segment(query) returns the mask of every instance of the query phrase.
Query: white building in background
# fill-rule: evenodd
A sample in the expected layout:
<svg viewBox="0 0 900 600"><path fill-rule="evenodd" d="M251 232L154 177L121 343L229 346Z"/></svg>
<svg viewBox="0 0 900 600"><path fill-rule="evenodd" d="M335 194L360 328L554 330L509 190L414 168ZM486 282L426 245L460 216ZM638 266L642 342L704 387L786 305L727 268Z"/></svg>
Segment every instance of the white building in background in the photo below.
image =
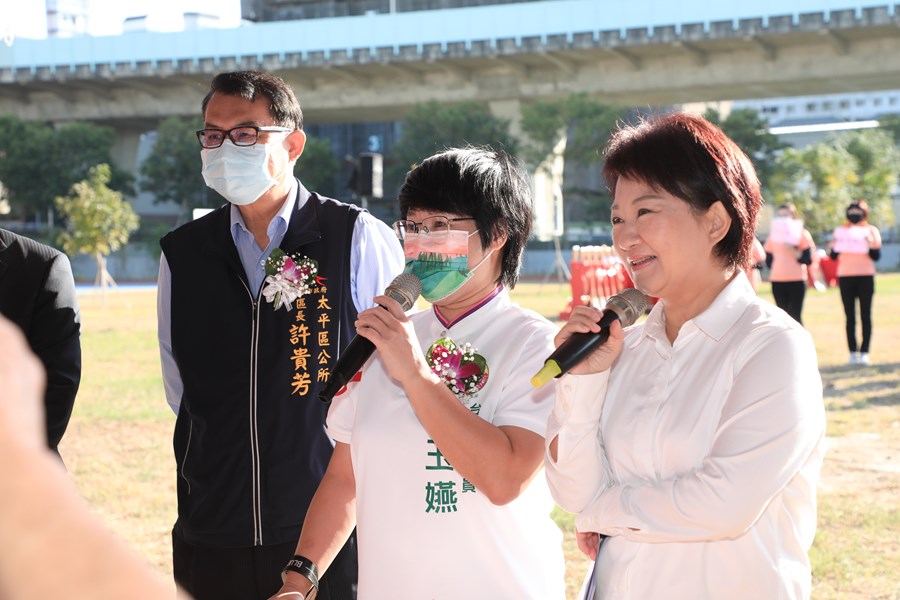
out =
<svg viewBox="0 0 900 600"><path fill-rule="evenodd" d="M773 98L734 101L731 109L752 108L766 119L771 127L877 120L881 116L889 114L900 114L900 90L887 90L878 92L831 94L826 95Z"/></svg>
<svg viewBox="0 0 900 600"><path fill-rule="evenodd" d="M90 11L89 0L46 0L46 14L47 36L61 38L88 35L89 31L89 19Z"/></svg>
<svg viewBox="0 0 900 600"><path fill-rule="evenodd" d="M900 90L886 90L877 92L830 94L824 95L769 98L748 100L737 100L717 106L726 114L732 110L753 109L768 122L771 132L793 147L802 147L823 141L830 133L877 127L879 118L893 114L900 114Z"/></svg>
<svg viewBox="0 0 900 600"><path fill-rule="evenodd" d="M153 31L157 32L191 30L211 28L223 28L227 26L218 15L193 12L185 12L180 14L176 13L152 13L148 15L133 16L124 19L122 32L125 34L135 32Z"/></svg>

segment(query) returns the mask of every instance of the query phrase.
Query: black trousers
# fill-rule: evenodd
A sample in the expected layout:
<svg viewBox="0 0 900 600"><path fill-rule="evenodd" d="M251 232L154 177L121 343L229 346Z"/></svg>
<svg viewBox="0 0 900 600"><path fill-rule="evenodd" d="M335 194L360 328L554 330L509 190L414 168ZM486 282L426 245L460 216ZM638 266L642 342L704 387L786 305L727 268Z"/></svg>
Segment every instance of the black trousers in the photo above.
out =
<svg viewBox="0 0 900 600"><path fill-rule="evenodd" d="M793 281L777 282L773 281L771 284L772 293L777 306L786 312L798 322L802 324L802 320L801 315L807 286L805 281Z"/></svg>
<svg viewBox="0 0 900 600"><path fill-rule="evenodd" d="M874 293L874 276L853 276L849 277L839 277L838 282L845 315L846 334L849 352L858 352L868 353L870 344L872 327L871 310ZM858 299L862 334L861 344L857 347L856 328L856 303Z"/></svg>
<svg viewBox="0 0 900 600"><path fill-rule="evenodd" d="M176 584L192 595L195 600L266 600L278 591L282 584L281 572L287 562L294 554L296 542L275 545L225 549L201 547L187 542L173 529L173 568ZM356 600L357 558L354 532L320 581L318 598L322 600Z"/></svg>

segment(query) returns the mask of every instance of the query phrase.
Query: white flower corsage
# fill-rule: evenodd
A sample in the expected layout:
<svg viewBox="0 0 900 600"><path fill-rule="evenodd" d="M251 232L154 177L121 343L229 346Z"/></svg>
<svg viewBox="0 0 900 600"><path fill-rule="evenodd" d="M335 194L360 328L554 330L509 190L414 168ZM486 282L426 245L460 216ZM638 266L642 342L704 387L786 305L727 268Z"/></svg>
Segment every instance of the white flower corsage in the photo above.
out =
<svg viewBox="0 0 900 600"><path fill-rule="evenodd" d="M290 310L291 306L297 298L310 292L315 285L318 268L317 261L303 256L286 254L279 248L272 251L265 264L266 278L262 293L267 301L273 303L276 311L283 306L286 310Z"/></svg>

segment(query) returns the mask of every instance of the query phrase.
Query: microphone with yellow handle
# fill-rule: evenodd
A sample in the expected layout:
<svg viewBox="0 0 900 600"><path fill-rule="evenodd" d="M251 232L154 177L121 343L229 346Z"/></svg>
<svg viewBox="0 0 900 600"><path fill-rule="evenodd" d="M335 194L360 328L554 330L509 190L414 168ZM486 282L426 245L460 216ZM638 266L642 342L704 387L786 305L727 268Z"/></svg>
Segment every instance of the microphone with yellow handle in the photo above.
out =
<svg viewBox="0 0 900 600"><path fill-rule="evenodd" d="M556 349L545 362L540 371L531 378L531 382L534 387L539 387L569 371L583 360L608 339L611 324L617 320L625 327L632 325L644 311L646 306L646 299L643 293L634 288L628 288L608 298L603 314L598 324L602 328L598 333L575 333Z"/></svg>

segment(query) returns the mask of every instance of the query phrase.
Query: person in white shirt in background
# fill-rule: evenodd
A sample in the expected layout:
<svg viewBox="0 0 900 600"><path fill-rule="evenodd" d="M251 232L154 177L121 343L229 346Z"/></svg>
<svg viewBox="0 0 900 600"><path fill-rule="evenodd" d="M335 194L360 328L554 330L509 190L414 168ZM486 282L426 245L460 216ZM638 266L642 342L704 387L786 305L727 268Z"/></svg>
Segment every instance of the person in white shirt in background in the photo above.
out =
<svg viewBox="0 0 900 600"><path fill-rule="evenodd" d="M811 594L811 570L808 555L816 530L816 488L824 453L825 416L815 348L810 335L784 312L756 296L743 270L749 257L761 199L758 180L747 157L719 129L702 118L675 114L618 131L608 145L603 173L614 198L611 211L614 245L639 291L660 298L644 322L624 330L614 323L609 340L560 380L547 434L546 473L555 499L562 508L574 514L579 547L596 560L583 594L591 599L802 599ZM558 346L576 332L598 331L599 310L579 306L555 339Z"/></svg>

